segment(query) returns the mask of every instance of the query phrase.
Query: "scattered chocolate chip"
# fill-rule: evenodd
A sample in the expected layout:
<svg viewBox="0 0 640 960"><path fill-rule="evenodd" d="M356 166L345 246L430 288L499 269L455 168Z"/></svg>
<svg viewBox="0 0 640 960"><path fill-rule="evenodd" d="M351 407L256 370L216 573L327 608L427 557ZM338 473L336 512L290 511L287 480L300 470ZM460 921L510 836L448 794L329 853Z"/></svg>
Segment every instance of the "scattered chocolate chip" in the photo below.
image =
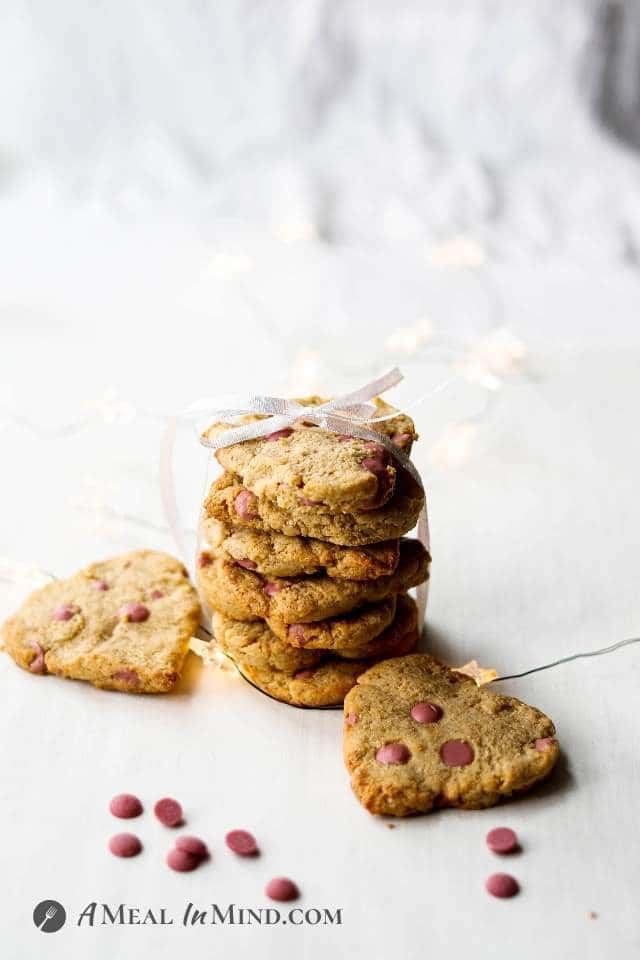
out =
<svg viewBox="0 0 640 960"><path fill-rule="evenodd" d="M228 848L240 856L255 856L258 852L258 847L255 838L250 832L241 829L229 831L225 837L225 842Z"/></svg>
<svg viewBox="0 0 640 960"><path fill-rule="evenodd" d="M299 891L296 885L289 878L279 877L269 881L265 888L265 894L272 900L285 902L299 898Z"/></svg>
<svg viewBox="0 0 640 960"><path fill-rule="evenodd" d="M109 841L109 849L115 856L128 858L136 855L140 853L142 849L142 845L138 837L129 833L121 833L113 836Z"/></svg>
<svg viewBox="0 0 640 960"><path fill-rule="evenodd" d="M519 892L519 886L517 880L509 874L497 873L488 877L485 883L486 890L493 896L500 898L511 898Z"/></svg>
<svg viewBox="0 0 640 960"><path fill-rule="evenodd" d="M161 798L154 806L154 813L158 820L164 825L170 827L175 827L179 825L183 822L183 813L181 805L175 799L169 798Z"/></svg>
<svg viewBox="0 0 640 960"><path fill-rule="evenodd" d="M123 793L113 797L109 805L110 812L116 817L124 819L134 818L140 815L143 811L143 807L139 798L131 794Z"/></svg>
<svg viewBox="0 0 640 960"><path fill-rule="evenodd" d="M499 854L508 854L518 849L518 838L516 833L512 829L504 827L493 828L487 835L486 840L487 845L492 852Z"/></svg>

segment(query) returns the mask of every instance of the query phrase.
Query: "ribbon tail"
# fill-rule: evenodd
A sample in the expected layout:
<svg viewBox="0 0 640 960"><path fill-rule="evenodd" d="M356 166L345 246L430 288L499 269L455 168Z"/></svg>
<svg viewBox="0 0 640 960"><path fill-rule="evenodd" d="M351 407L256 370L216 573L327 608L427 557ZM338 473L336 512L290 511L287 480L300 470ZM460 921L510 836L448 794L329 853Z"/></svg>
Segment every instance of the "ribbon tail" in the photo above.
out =
<svg viewBox="0 0 640 960"><path fill-rule="evenodd" d="M418 586L416 593L417 597L418 617L418 630L420 636L423 630L429 591L429 579L428 579ZM429 530L427 509L425 504L422 509L418 520L417 531L417 537L430 554L430 534Z"/></svg>
<svg viewBox="0 0 640 960"><path fill-rule="evenodd" d="M395 386L404 378L398 366L387 372L387 373L356 390L330 401L325 405L325 409L340 409L351 406L355 406L371 399L385 392Z"/></svg>

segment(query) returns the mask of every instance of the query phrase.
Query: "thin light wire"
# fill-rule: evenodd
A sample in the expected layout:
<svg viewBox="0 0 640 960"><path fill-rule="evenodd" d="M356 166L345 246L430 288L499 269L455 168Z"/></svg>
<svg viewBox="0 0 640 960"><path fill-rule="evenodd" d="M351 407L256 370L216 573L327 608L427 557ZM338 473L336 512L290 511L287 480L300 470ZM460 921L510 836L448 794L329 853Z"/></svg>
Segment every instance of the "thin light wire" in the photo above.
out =
<svg viewBox="0 0 640 960"><path fill-rule="evenodd" d="M602 648L590 651L578 652L548 663L531 668L522 672L498 677L491 681L492 684L504 681L523 678L576 660L590 658L611 653L630 645L640 643L640 637L624 639ZM276 699L258 687L244 675L236 662L230 655L225 653L226 657L234 664L245 681L265 695L272 699ZM17 583L16 579L10 576L4 571L0 570L0 581ZM199 630L207 636L210 641L214 639L212 632L204 625L200 623ZM38 573L47 577L51 580L58 579L48 571L38 570ZM317 708L300 706L301 709L339 709L339 706L330 706Z"/></svg>
<svg viewBox="0 0 640 960"><path fill-rule="evenodd" d="M499 677L492 681L494 683L506 680L517 679L555 667L560 665L580 659L593 657L613 652L628 645L640 642L640 637L636 638L630 638L622 640L600 649L572 654L549 663L529 669L520 673Z"/></svg>

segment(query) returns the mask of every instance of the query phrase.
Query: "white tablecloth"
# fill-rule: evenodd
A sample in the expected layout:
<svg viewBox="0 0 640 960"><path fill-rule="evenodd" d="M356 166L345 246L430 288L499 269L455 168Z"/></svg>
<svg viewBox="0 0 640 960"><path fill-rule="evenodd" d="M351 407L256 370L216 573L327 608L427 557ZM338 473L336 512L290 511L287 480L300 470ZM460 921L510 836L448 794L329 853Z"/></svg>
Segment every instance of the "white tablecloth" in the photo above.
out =
<svg viewBox="0 0 640 960"><path fill-rule="evenodd" d="M194 656L176 695L130 698L59 679L32 677L1 656L0 719L4 735L0 807L3 826L2 955L11 960L39 955L53 958L226 957L456 957L537 958L543 953L566 960L638 955L638 883L640 645L500 686L551 714L558 728L564 756L552 782L516 802L485 812L444 812L388 824L365 813L351 794L341 757L341 714L291 709L266 699L231 674L200 669ZM434 555L427 648L458 665L473 657L508 674L574 651L595 648L640 632L638 605L639 496L637 280L623 268L604 276L578 268L520 267L497 276L507 320L528 348L527 373L507 383L474 433L466 457L447 466L431 461L427 439L416 455L428 486ZM13 408L41 423L61 423L109 383L139 407L134 421L111 425L100 418L67 438L40 437L9 419L3 431L1 554L63 575L96 558L143 545L171 549L160 510L156 471L161 422L145 420L141 408L172 410L198 395L286 381L289 361L257 314L226 313L222 299L192 291L205 255L159 233L155 248L142 242L127 273L127 247L103 232L98 241L110 257L50 249L57 266L28 297L27 259L12 275L13 312L0 365L13 390ZM184 904L265 906L264 883L283 873L300 884L302 908L342 909L342 925L181 927ZM192 874L172 874L163 863L173 837L150 814L154 800L168 793L184 803L187 831L204 837L213 851L210 863ZM91 901L168 911L174 926L76 927L78 913ZM69 915L65 928L46 937L32 926L32 908L45 897L64 903ZM485 847L486 831L502 823L517 829L524 850L506 862ZM128 825L110 818L107 801L120 790L138 793L146 807L145 817ZM253 830L263 851L256 861L236 859L223 845L224 833L235 826ZM117 860L105 850L110 834L128 827L141 834L145 853L132 861ZM362 352L383 341L389 320L371 310L343 333L361 338ZM512 902L493 900L482 888L487 875L503 868L517 875L523 891ZM190 520L195 516L201 476L195 465L179 488ZM301 313L286 335L316 341L316 330ZM67 292L72 271L77 274L77 301L56 297L56 277ZM2 592L2 613L15 606L20 587ZM429 437L430 412L423 408L417 426ZM321 292L332 275L328 265L314 280ZM107 416L127 420L131 411L120 406ZM331 348L340 357L340 334Z"/></svg>

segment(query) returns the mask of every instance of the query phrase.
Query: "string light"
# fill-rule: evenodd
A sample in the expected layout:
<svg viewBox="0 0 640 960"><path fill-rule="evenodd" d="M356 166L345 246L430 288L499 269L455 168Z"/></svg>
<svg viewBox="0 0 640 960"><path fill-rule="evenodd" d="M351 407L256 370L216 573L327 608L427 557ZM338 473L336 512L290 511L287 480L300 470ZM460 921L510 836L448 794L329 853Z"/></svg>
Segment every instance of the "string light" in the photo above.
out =
<svg viewBox="0 0 640 960"><path fill-rule="evenodd" d="M429 452L429 460L434 467L449 468L461 465L469 459L478 428L474 422L466 421L451 424L446 427L438 440L434 443Z"/></svg>
<svg viewBox="0 0 640 960"><path fill-rule="evenodd" d="M326 383L327 377L327 370L323 359L318 350L309 347L300 349L292 361L286 386L283 395L299 397L319 392L323 382Z"/></svg>
<svg viewBox="0 0 640 960"><path fill-rule="evenodd" d="M485 685L497 679L499 673L493 668L488 668L480 667L475 659L459 667L454 667L455 672L463 674L473 679L476 683L478 687Z"/></svg>
<svg viewBox="0 0 640 960"><path fill-rule="evenodd" d="M226 277L243 274L250 272L255 266L253 258L249 255L241 251L237 252L225 251L218 251L213 254L209 263L209 270L215 277Z"/></svg>
<svg viewBox="0 0 640 960"><path fill-rule="evenodd" d="M292 217L279 222L276 226L274 232L277 239L286 244L291 244L303 242L309 242L317 239L318 235L315 224L309 219L302 217Z"/></svg>
<svg viewBox="0 0 640 960"><path fill-rule="evenodd" d="M108 386L104 391L101 398L95 406L95 410L105 423L115 425L132 423L136 419L137 413L135 405L121 397L117 389L113 386Z"/></svg>
<svg viewBox="0 0 640 960"><path fill-rule="evenodd" d="M189 649L200 658L204 666L210 668L215 668L228 675L235 678L240 677L240 674L232 660L224 654L217 644L214 638L206 642L198 637L192 637L189 644Z"/></svg>
<svg viewBox="0 0 640 960"><path fill-rule="evenodd" d="M387 337L384 344L387 351L409 355L414 354L433 337L433 325L427 317L421 317L412 325L398 328Z"/></svg>
<svg viewBox="0 0 640 960"><path fill-rule="evenodd" d="M487 261L487 254L483 245L477 240L470 236L459 234L441 242L429 249L427 253L427 258L432 265L438 267L465 267L474 269L484 266Z"/></svg>

